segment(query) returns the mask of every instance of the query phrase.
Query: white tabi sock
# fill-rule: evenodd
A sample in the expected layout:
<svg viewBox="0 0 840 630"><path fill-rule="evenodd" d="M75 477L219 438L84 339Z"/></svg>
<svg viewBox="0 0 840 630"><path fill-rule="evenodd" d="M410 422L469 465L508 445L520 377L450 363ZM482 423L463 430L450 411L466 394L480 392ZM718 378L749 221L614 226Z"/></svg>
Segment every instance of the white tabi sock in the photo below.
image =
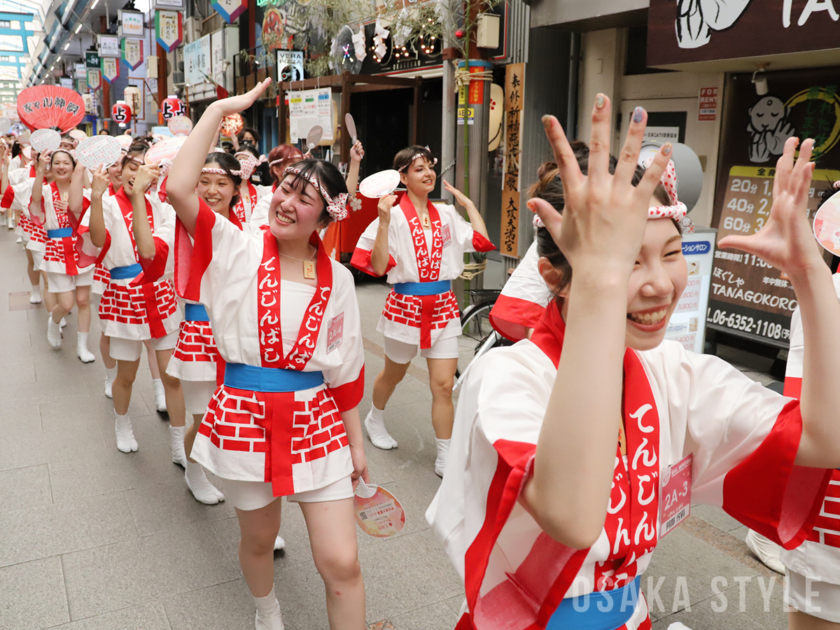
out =
<svg viewBox="0 0 840 630"><path fill-rule="evenodd" d="M89 333L78 332L77 341L77 354L80 360L84 363L91 363L95 361L95 357L89 350L87 346L88 338Z"/></svg>
<svg viewBox="0 0 840 630"><path fill-rule="evenodd" d="M60 325L55 323L51 314L48 318L48 325L47 338L50 345L54 348L61 348L61 332Z"/></svg>
<svg viewBox="0 0 840 630"><path fill-rule="evenodd" d="M384 423L384 410L380 410L372 405L364 423L372 444L378 448L385 450L397 448L398 444L390 435L387 430Z"/></svg>
<svg viewBox="0 0 840 630"><path fill-rule="evenodd" d="M264 597L257 597L252 595L256 607L255 630L285 630L281 614L280 606L275 594L274 586L270 593Z"/></svg>
<svg viewBox="0 0 840 630"><path fill-rule="evenodd" d="M185 478L187 484L196 500L204 504L210 505L214 505L224 500L223 496L211 483L207 478L204 469L199 463L191 461L187 459Z"/></svg>
<svg viewBox="0 0 840 630"><path fill-rule="evenodd" d="M436 439L437 453L435 464L435 472L439 477L443 477L445 471L451 439Z"/></svg>
<svg viewBox="0 0 840 630"><path fill-rule="evenodd" d="M172 455L172 462L187 468L187 459L184 446L184 438L186 431L186 427L176 427L170 426L170 444Z"/></svg>
<svg viewBox="0 0 840 630"><path fill-rule="evenodd" d="M118 450L124 453L135 452L138 450L138 444L134 436L130 418L126 415L115 414L116 418L115 423L115 427L117 446Z"/></svg>
<svg viewBox="0 0 840 630"><path fill-rule="evenodd" d="M112 368L106 368L105 391L105 396L108 398L113 398L112 389L115 378L117 374L117 367Z"/></svg>
<svg viewBox="0 0 840 630"><path fill-rule="evenodd" d="M32 284L31 287L30 303L34 304L38 304L42 303L42 298L40 284Z"/></svg>
<svg viewBox="0 0 840 630"><path fill-rule="evenodd" d="M160 412L167 412L165 389L161 379L153 379L152 381L154 392L156 409Z"/></svg>

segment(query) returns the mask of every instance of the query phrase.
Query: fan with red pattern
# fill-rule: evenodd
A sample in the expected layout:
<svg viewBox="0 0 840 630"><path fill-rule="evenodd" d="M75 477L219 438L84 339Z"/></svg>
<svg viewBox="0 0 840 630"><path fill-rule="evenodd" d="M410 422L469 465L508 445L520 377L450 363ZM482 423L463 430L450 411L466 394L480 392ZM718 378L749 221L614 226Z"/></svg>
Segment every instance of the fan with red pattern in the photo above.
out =
<svg viewBox="0 0 840 630"><path fill-rule="evenodd" d="M17 110L21 121L32 130L50 128L65 133L76 127L82 120L85 114L84 102L81 95L67 88L49 85L42 85L25 89L17 97Z"/></svg>

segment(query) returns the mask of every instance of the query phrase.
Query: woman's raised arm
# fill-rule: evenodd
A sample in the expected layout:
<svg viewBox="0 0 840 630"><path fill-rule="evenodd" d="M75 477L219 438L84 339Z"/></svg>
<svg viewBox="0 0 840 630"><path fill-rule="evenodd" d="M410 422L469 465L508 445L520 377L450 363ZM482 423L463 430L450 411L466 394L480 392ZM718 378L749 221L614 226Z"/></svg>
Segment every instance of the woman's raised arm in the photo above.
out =
<svg viewBox="0 0 840 630"><path fill-rule="evenodd" d="M194 234L195 226L199 208L198 198L195 191L207 154L207 150L219 125L224 117L247 109L257 100L272 80L266 79L246 94L216 101L208 107L175 158L167 180L167 192L169 199L179 218L190 234Z"/></svg>
<svg viewBox="0 0 840 630"><path fill-rule="evenodd" d="M100 248L104 247L107 236L107 231L104 219L103 211L102 198L110 182L107 172L107 169L101 165L93 175L91 195L91 212L89 222L89 231L92 244L96 247Z"/></svg>
<svg viewBox="0 0 840 630"><path fill-rule="evenodd" d="M34 179L30 201L30 216L41 217L45 220L41 213L42 190L46 173L50 166L50 157L48 152L42 152L39 157L36 169L36 176Z"/></svg>

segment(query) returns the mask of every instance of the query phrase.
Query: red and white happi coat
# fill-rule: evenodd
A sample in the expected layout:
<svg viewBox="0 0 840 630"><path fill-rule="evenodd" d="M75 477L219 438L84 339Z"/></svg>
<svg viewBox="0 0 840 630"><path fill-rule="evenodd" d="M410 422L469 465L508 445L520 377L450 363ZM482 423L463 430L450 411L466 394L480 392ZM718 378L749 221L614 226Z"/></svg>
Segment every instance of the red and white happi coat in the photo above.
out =
<svg viewBox="0 0 840 630"><path fill-rule="evenodd" d="M271 188L266 186L257 186L247 180L243 184L238 202L233 208L234 213L242 224L248 223L256 210L258 204L265 196L271 197ZM243 194L244 190L248 193Z"/></svg>
<svg viewBox="0 0 840 630"><path fill-rule="evenodd" d="M351 272L328 257L315 233L311 240L319 249L316 264L318 286L299 326L297 342L284 357L281 324L282 295L277 241L267 229L246 225L241 229L202 206L197 219L185 297L205 304L220 354L226 362L264 367L323 372L324 385L292 393L263 393L222 386L217 388L202 422L191 456L221 478L272 483L275 497L322 488L349 475L353 469L347 437L340 413L357 407L364 391L364 354L357 299Z"/></svg>
<svg viewBox="0 0 840 630"><path fill-rule="evenodd" d="M37 237L39 241L37 251L43 252L45 247L46 233L42 226L35 226L29 218L29 205L34 178L27 177L18 183L12 183L10 177L10 183L0 201L0 206L11 214L20 212L20 219L15 228L15 233L23 239L27 244L32 237L33 229L38 228Z"/></svg>
<svg viewBox="0 0 840 630"><path fill-rule="evenodd" d="M795 549L783 551L781 557L783 564L789 569L812 580L840 584L840 471L835 470L833 474L817 520L813 530L804 543ZM801 395L804 355L804 336L800 311L798 306L792 317L790 332L790 345L787 363L784 394L797 400ZM833 278L836 292L840 299L840 274L835 274Z"/></svg>
<svg viewBox="0 0 840 630"><path fill-rule="evenodd" d="M218 350L210 322L206 321L190 321L185 318L181 325L177 342L166 372L177 379L189 381L214 381L220 386L223 382L225 363ZM194 248L193 241L181 222L176 222L174 281L176 292L183 302L195 304L200 302L185 298L190 274L190 262ZM241 230L243 223L235 212L230 211L229 216L231 222ZM199 198L201 208L213 212L203 199Z"/></svg>
<svg viewBox="0 0 840 630"><path fill-rule="evenodd" d="M489 315L491 324L502 336L514 342L526 338L528 329L534 329L541 319L545 309L552 298L552 294L539 272L538 265L539 257L536 240L529 248L504 286Z"/></svg>
<svg viewBox="0 0 840 630"><path fill-rule="evenodd" d="M623 414L627 438L626 458L622 458L617 441L616 471L605 526L594 546L580 551L564 546L548 536L517 501L532 472L536 447L557 370L565 327L557 303L551 303L531 339L488 353L473 365L460 393L446 474L426 517L465 583L466 601L458 630L542 630L563 598L623 587L647 569L658 538L660 478L669 476L670 467L689 455L693 455L691 502L718 506L744 524L791 549L806 539L818 514L831 472L794 465L802 428L799 403L768 390L716 357L689 353L677 342L665 341L654 350L625 354ZM642 596L624 630L651 629L646 601Z"/></svg>
<svg viewBox="0 0 840 630"><path fill-rule="evenodd" d="M85 191L81 215L77 218L69 209L59 211L54 204L61 201L61 194L56 183L43 184L40 213L33 214L30 207L30 219L35 224L42 224L46 231L67 228L72 228L72 235L60 238L47 238L43 262L39 266L46 272L76 276L92 269L99 253L97 248L93 247L88 236L86 226L89 219L87 215L90 204L89 191Z"/></svg>
<svg viewBox="0 0 840 630"><path fill-rule="evenodd" d="M94 270L93 283L90 291L94 294L102 296L107 288L110 278L110 271L105 268L100 260L98 260L95 265ZM112 184L110 182L107 191L103 194L103 198L106 196L112 196L117 193Z"/></svg>
<svg viewBox="0 0 840 630"><path fill-rule="evenodd" d="M132 340L142 340L163 337L179 328L182 317L171 281L166 276L172 275L175 214L171 206L160 201L156 195L146 195L146 208L156 247L155 257L149 261L138 256L132 226L133 210L130 199L121 188L114 196L103 195L102 201L104 222L107 231L106 240L99 259L106 270L138 264L144 269L140 275L132 279L111 279L100 300L99 315L106 336Z"/></svg>
<svg viewBox="0 0 840 630"><path fill-rule="evenodd" d="M457 279L464 270L464 254L468 252L486 252L495 249L494 245L479 233L450 205L428 203L427 209L432 227L424 230L416 210L406 194L400 197L400 204L392 208L388 236L389 260L386 272L388 284L412 282L428 282ZM390 291L377 327L386 337L427 348L441 339L460 335L461 331L457 301L452 291L430 296L417 296L403 295ZM371 265L371 255L379 225L378 217L365 230L358 242L351 261L352 266L372 275L376 275Z"/></svg>

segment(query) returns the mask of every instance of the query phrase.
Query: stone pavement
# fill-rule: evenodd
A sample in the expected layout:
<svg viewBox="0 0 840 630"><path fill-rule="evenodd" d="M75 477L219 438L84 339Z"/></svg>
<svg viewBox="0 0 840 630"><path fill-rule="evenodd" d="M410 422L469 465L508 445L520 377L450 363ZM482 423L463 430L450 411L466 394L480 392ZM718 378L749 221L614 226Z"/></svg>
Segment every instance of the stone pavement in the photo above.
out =
<svg viewBox="0 0 840 630"><path fill-rule="evenodd" d="M63 348L55 352L47 345L45 311L29 307L24 255L5 228L0 235L0 456L0 630L59 628L66 630L248 630L253 628L253 605L237 563L238 525L231 505L203 506L192 499L179 468L170 462L167 424L154 412L149 370L143 360L130 411L141 450L128 456L115 450L112 403L103 396L104 370L101 361L85 366L75 356L76 316L70 315ZM429 414L430 397L425 366L418 358L388 409L389 426L401 448L386 452L367 446L372 481L384 485L405 502L408 518L405 530L393 539L379 540L359 534L361 561L367 589L368 621L375 630L453 630L463 595L462 586L424 520L424 513L440 482L433 472L435 449ZM786 629L779 579L769 588L773 574L752 558L742 541L746 530L719 510L697 507L687 523L663 540L643 581L659 594L651 600L657 630L679 620L694 630L709 628ZM288 630L326 630L323 585L313 565L302 515L295 505L285 504L281 531L288 549L276 558L276 586ZM367 412L372 384L383 363L382 339L374 330L387 288L368 282L358 288L364 326L368 381L361 413ZM748 355L731 354L759 377L767 368ZM715 612L723 600L712 591L715 575L728 603L725 612ZM94 319L90 347L98 355L98 326ZM762 586L770 598L769 612L763 612Z"/></svg>

